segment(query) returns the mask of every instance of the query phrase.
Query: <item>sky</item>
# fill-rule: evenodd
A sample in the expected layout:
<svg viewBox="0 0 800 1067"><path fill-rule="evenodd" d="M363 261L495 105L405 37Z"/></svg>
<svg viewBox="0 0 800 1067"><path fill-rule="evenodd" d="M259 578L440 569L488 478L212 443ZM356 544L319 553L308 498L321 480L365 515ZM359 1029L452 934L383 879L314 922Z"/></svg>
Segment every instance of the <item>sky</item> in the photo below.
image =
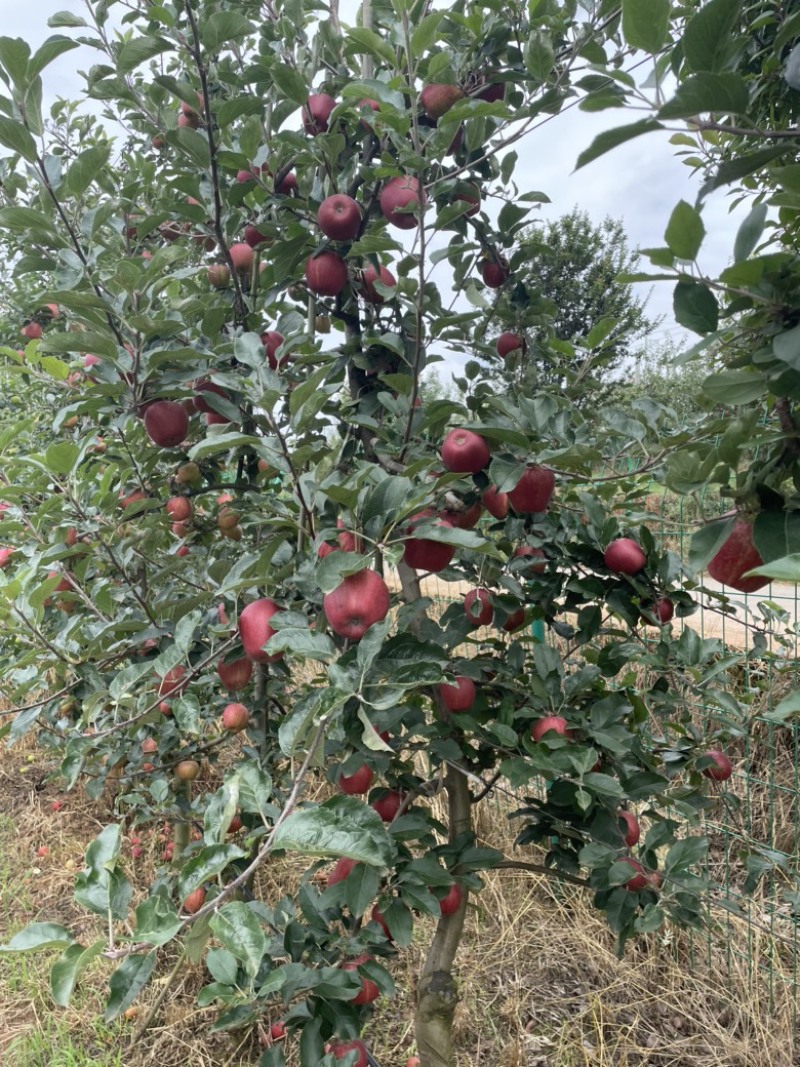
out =
<svg viewBox="0 0 800 1067"><path fill-rule="evenodd" d="M610 152L576 172L573 167L580 152L590 144L598 132L634 121L630 113L616 108L589 114L571 107L515 146L520 159L514 177L522 191L534 189L547 193L552 202L531 215L532 220L557 218L577 205L598 222L608 215L622 220L632 249L663 246L665 228L674 205L681 199L694 203L700 182L676 156L665 132L650 133ZM80 15L84 10L83 0L37 0L26 6L15 0L0 0L0 25L6 35L23 37L34 47L54 32L72 35L78 31L48 29L46 19L55 12L67 10ZM703 215L707 234L699 256L703 272L715 277L729 262L737 229L747 208L730 215L724 189L713 194L705 204ZM664 319L653 337L654 344L671 339L679 349L697 340L675 324L672 312L672 285L669 281L637 286L638 295L647 298L647 315ZM96 62L95 54L86 48L67 53L44 72L45 95L75 98L81 94L83 83L77 72ZM342 5L343 20L349 2Z"/></svg>

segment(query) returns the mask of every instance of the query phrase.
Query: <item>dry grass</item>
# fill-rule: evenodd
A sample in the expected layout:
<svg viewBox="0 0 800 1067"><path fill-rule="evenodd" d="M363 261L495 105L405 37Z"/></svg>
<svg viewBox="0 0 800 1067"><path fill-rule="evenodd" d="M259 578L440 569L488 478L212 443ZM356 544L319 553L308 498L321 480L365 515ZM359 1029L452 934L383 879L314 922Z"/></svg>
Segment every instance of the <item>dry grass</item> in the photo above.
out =
<svg viewBox="0 0 800 1067"><path fill-rule="evenodd" d="M735 917L696 939L670 930L630 945L623 960L616 959L612 935L584 892L518 871L488 873L484 892L473 899L458 968L462 994L455 1026L460 1067L792 1067L800 1062L793 1050L793 993L789 956L764 932ZM206 982L202 968L188 967L143 1042L130 1048L133 1021L99 1025L109 966L98 961L84 979L70 1009L53 1009L47 991L50 959L0 956L0 1062L5 1067L186 1067L241 1067L257 1063L260 1051L254 1034L208 1034L213 1012L196 1008L196 992ZM72 902L72 882L87 843L109 819L111 813L74 792L59 813L50 811L57 789L45 782L46 755L30 744L0 753L0 794L4 802L0 825L0 923L4 938L32 919L64 922L87 944L103 931ZM399 998L381 1006L367 1033L381 1067L400 1067L413 1049L413 993L415 979L432 926L422 921L413 946L399 955L393 967ZM268 866L258 885L258 895L271 900L297 883L306 864L298 860ZM514 829L507 824L508 805L494 798L483 806L478 826L510 852ZM141 868L142 884L149 882L155 857L149 854ZM140 1013L158 994L158 981L142 995ZM36 849L46 842L51 852L37 858ZM172 966L165 958L160 974Z"/></svg>

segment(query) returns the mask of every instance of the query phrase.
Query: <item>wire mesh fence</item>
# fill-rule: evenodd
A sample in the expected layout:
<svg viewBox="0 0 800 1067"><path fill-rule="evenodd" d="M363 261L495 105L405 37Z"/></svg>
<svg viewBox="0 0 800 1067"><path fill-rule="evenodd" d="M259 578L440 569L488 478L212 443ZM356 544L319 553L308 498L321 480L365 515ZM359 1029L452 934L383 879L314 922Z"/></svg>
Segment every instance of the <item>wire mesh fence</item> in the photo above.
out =
<svg viewBox="0 0 800 1067"><path fill-rule="evenodd" d="M731 695L728 708L718 699L700 703L694 709L697 724L709 735L723 727L731 739L726 745L735 773L718 791L716 801L704 816L706 832L710 840L708 905L712 924L691 939L690 964L747 973L762 997L765 985L770 1005L792 1013L795 1032L800 1018L800 728L791 717L782 722L773 716L778 705L799 686L797 661L800 594L795 585L774 583L751 595L728 590L704 576L695 591L696 611L686 618L672 620L676 629L692 628L702 641L715 642L720 661L726 661L724 690ZM656 539L685 559L701 514L695 502L656 488L643 501ZM430 575L423 584L423 592L444 608L463 598L467 585L447 583ZM535 640L549 640L543 623L535 622L530 636Z"/></svg>

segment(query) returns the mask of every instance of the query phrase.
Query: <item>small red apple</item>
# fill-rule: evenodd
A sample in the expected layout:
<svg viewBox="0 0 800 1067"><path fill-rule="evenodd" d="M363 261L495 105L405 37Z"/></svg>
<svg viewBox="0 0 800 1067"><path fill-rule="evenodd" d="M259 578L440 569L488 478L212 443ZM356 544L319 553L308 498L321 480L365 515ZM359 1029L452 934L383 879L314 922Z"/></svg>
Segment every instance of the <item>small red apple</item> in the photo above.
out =
<svg viewBox="0 0 800 1067"><path fill-rule="evenodd" d="M511 505L517 513L541 513L546 511L552 497L555 485L555 475L553 471L540 465L531 465L526 468L515 488L508 492L508 498Z"/></svg>
<svg viewBox="0 0 800 1067"><path fill-rule="evenodd" d="M310 95L302 111L302 118L305 131L309 134L316 135L327 131L329 127L329 119L336 105L335 99L325 92Z"/></svg>
<svg viewBox="0 0 800 1067"><path fill-rule="evenodd" d="M502 287L508 280L510 276L510 271L508 263L502 256L495 258L485 258L481 264L481 275L486 285L490 288L496 289Z"/></svg>
<svg viewBox="0 0 800 1067"><path fill-rule="evenodd" d="M359 1006L371 1003L378 999L380 992L379 988L374 981L363 976L361 989L357 995L352 999L351 1003ZM346 962L342 964L342 970L349 971L357 971L359 966L363 964L371 961L372 957L364 954L354 959Z"/></svg>
<svg viewBox="0 0 800 1067"><path fill-rule="evenodd" d="M510 613L502 625L503 630L510 633L515 631L521 627L524 623L526 618L526 613L523 608L519 608L513 612Z"/></svg>
<svg viewBox="0 0 800 1067"><path fill-rule="evenodd" d="M39 323L31 320L20 328L20 334L28 340L40 339L43 334L43 328Z"/></svg>
<svg viewBox="0 0 800 1067"><path fill-rule="evenodd" d="M370 626L385 619L390 607L390 593L385 581L377 572L366 569L355 574L347 576L337 588L323 597L323 609L333 632L349 640L360 640Z"/></svg>
<svg viewBox="0 0 800 1067"><path fill-rule="evenodd" d="M733 770L732 763L725 753L718 749L711 749L702 755L712 760L711 764L702 771L703 775L714 781L726 781L731 777Z"/></svg>
<svg viewBox="0 0 800 1067"><path fill-rule="evenodd" d="M740 516L736 520L730 534L708 565L708 573L715 580L740 592L747 593L754 592L770 583L770 578L756 576L748 578L741 577L749 570L763 565L763 560L753 541L753 524Z"/></svg>
<svg viewBox="0 0 800 1067"><path fill-rule="evenodd" d="M626 830L624 838L625 844L629 847L633 847L640 841L640 827L638 822L633 814L621 808L617 813L617 818L625 823Z"/></svg>
<svg viewBox="0 0 800 1067"><path fill-rule="evenodd" d="M476 699L476 687L474 682L466 676L455 676L453 683L443 683L439 685L438 692L445 707L452 713L461 713L471 709Z"/></svg>
<svg viewBox="0 0 800 1067"><path fill-rule="evenodd" d="M357 202L350 196L343 194L333 194L325 199L321 204L317 214L317 220L319 227L323 234L333 240L340 241L353 241L358 235L362 221L362 211Z"/></svg>
<svg viewBox="0 0 800 1067"><path fill-rule="evenodd" d="M284 342L284 337L279 331L265 331L259 336L264 345L265 353L269 367L274 370L279 369L283 364L287 362L288 357L284 356L279 360L276 353Z"/></svg>
<svg viewBox="0 0 800 1067"><path fill-rule="evenodd" d="M222 727L231 732L240 732L248 727L250 716L248 710L242 703L230 703L224 709L222 715Z"/></svg>
<svg viewBox="0 0 800 1067"><path fill-rule="evenodd" d="M379 799L373 802L371 806L380 816L383 821L389 823L393 821L401 807L404 799L403 794L396 790L388 790Z"/></svg>
<svg viewBox="0 0 800 1067"><path fill-rule="evenodd" d="M229 248L230 259L236 271L241 274L249 273L252 269L254 260L254 251L250 244L246 242L232 244Z"/></svg>
<svg viewBox="0 0 800 1067"><path fill-rule="evenodd" d="M642 570L646 562L646 555L637 542L630 538L622 537L616 539L609 544L604 553L604 562L607 568L617 574L635 575Z"/></svg>
<svg viewBox="0 0 800 1067"><path fill-rule="evenodd" d="M507 494L498 491L496 486L491 486L482 492L481 499L483 505L495 519L502 520L507 517L509 509L509 500Z"/></svg>
<svg viewBox="0 0 800 1067"><path fill-rule="evenodd" d="M169 499L165 505L165 509L172 520L177 523L184 523L189 521L192 517L193 510L191 501L188 497L180 495Z"/></svg>
<svg viewBox="0 0 800 1067"><path fill-rule="evenodd" d="M338 785L342 793L349 795L364 795L368 793L374 779L374 772L366 765L362 765L359 769L349 775L340 775L338 781Z"/></svg>
<svg viewBox="0 0 800 1067"><path fill-rule="evenodd" d="M453 191L451 199L453 202L458 201L462 201L471 205L464 213L467 217L473 217L479 212L481 207L480 190L474 183L468 182L459 182Z"/></svg>
<svg viewBox="0 0 800 1067"><path fill-rule="evenodd" d="M469 590L465 595L464 600L465 611L470 624L474 627L482 627L490 624L493 617L493 608L488 590L481 588Z"/></svg>
<svg viewBox="0 0 800 1067"><path fill-rule="evenodd" d="M504 332L498 338L496 342L496 350L499 356L505 358L514 352L518 351L525 352L527 347L525 339L522 335L512 332Z"/></svg>
<svg viewBox="0 0 800 1067"><path fill-rule="evenodd" d="M282 609L275 602L266 597L252 602L243 608L239 616L238 627L246 657L254 662L265 663L275 662L283 656L282 652L272 655L264 651L263 647L276 632L270 624L269 620Z"/></svg>
<svg viewBox="0 0 800 1067"><path fill-rule="evenodd" d="M166 697L172 696L176 697L181 695L185 690L187 683L185 679L186 673L186 668L180 664L168 670L160 679L158 692L159 696Z"/></svg>
<svg viewBox="0 0 800 1067"><path fill-rule="evenodd" d="M426 509L411 517L406 533L407 537L404 548L403 561L413 569L434 573L442 570L449 565L455 553L455 546L432 540L424 537L424 532L419 534L416 532L419 527L423 532L425 527L420 525L434 515L432 509ZM432 525L445 527L452 525L440 517Z"/></svg>
<svg viewBox="0 0 800 1067"><path fill-rule="evenodd" d="M341 857L337 862L327 878L327 885L330 887L346 879L357 864L356 861L346 857Z"/></svg>
<svg viewBox="0 0 800 1067"><path fill-rule="evenodd" d="M521 545L516 548L512 554L512 559L529 558L543 561L532 564L527 564L524 568L523 573L529 573L540 574L546 572L547 562L547 558L543 550L540 548L527 545Z"/></svg>
<svg viewBox="0 0 800 1067"><path fill-rule="evenodd" d="M478 434L465 429L458 428L450 431L444 439L441 449L441 456L443 464L447 470L453 473L465 473L476 474L490 463L491 456L488 446L483 438Z"/></svg>
<svg viewBox="0 0 800 1067"><path fill-rule="evenodd" d="M359 1054L353 1062L352 1067L369 1067L369 1061L367 1055L367 1050L365 1045L360 1039L355 1039L345 1042L337 1042L330 1045L330 1052L335 1059L343 1059L351 1053L356 1052Z"/></svg>
<svg viewBox="0 0 800 1067"><path fill-rule="evenodd" d="M306 262L305 277L309 289L317 295L334 296L343 291L348 282L348 272L347 265L343 258L335 252L327 250L315 255L309 256Z"/></svg>
<svg viewBox="0 0 800 1067"><path fill-rule="evenodd" d="M572 734L568 727L566 719L561 716L546 716L539 719L534 722L531 729L531 735L534 742L540 742L545 735L551 732L566 738L570 738Z"/></svg>
<svg viewBox="0 0 800 1067"><path fill-rule="evenodd" d="M189 427L189 417L181 404L174 401L161 400L150 404L145 412L144 419L145 430L153 443L163 448L170 448L175 447L185 440Z"/></svg>
<svg viewBox="0 0 800 1067"><path fill-rule="evenodd" d="M359 295L366 301L378 306L384 304L385 300L384 296L378 292L375 286L376 281L389 288L396 287L397 281L393 274L385 267L381 265L379 271L370 263L358 274L356 285Z"/></svg>
<svg viewBox="0 0 800 1067"><path fill-rule="evenodd" d="M674 615L675 609L673 601L669 598L663 597L656 600L647 610L649 615L654 616L663 626L671 621Z"/></svg>
<svg viewBox="0 0 800 1067"><path fill-rule="evenodd" d="M231 691L235 691L245 688L250 681L253 671L253 662L248 658L244 657L228 662L220 660L217 666L217 672L220 679L225 688Z"/></svg>
<svg viewBox="0 0 800 1067"><path fill-rule="evenodd" d="M206 892L204 888L200 887L187 895L183 902L183 911L189 914L196 914L204 905L206 896Z"/></svg>
<svg viewBox="0 0 800 1067"><path fill-rule="evenodd" d="M268 240L268 236L264 234L253 224L247 224L244 228L243 232L244 240L250 247L254 248Z"/></svg>
<svg viewBox="0 0 800 1067"><path fill-rule="evenodd" d="M628 881L624 883L625 887L628 891L638 891L646 888L649 883L649 878L644 869L641 863L631 857L623 857L621 861L629 865L635 872Z"/></svg>
<svg viewBox="0 0 800 1067"><path fill-rule="evenodd" d="M482 507L481 502L477 501L463 511L458 511L447 509L440 512L441 518L451 525L457 528L470 530L475 528L482 514Z"/></svg>
<svg viewBox="0 0 800 1067"><path fill-rule="evenodd" d="M420 212L424 210L426 199L424 191L418 179L410 174L390 179L382 189L379 200L381 212L389 223L401 229L412 229L418 225Z"/></svg>
<svg viewBox="0 0 800 1067"><path fill-rule="evenodd" d="M275 1041L284 1039L288 1033L286 1025L283 1021L279 1021L270 1025L270 1036L274 1042Z"/></svg>
<svg viewBox="0 0 800 1067"><path fill-rule="evenodd" d="M464 93L458 86L449 84L432 83L424 86L419 96L420 103L427 115L431 118L437 120L443 116L455 103L464 98Z"/></svg>
<svg viewBox="0 0 800 1067"><path fill-rule="evenodd" d="M464 891L461 885L455 883L451 887L446 896L439 901L442 916L449 916L455 914L461 906L464 899Z"/></svg>
<svg viewBox="0 0 800 1067"><path fill-rule="evenodd" d="M392 936L387 922L378 905L377 904L373 906L371 913L371 919L375 922L382 928L384 935L389 942L394 940Z"/></svg>

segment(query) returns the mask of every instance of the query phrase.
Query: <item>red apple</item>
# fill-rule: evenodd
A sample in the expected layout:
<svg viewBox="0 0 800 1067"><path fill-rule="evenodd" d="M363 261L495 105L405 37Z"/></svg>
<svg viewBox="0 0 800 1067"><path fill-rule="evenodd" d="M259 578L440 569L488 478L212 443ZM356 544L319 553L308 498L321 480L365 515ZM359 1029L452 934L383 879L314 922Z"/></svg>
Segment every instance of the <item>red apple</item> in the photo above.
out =
<svg viewBox="0 0 800 1067"><path fill-rule="evenodd" d="M265 663L275 662L284 656L282 652L272 655L264 651L263 647L275 633L269 621L281 609L272 599L263 598L252 602L243 608L239 616L238 627L246 657L254 662Z"/></svg>
<svg viewBox="0 0 800 1067"><path fill-rule="evenodd" d="M206 897L206 890L200 887L189 894L183 901L183 911L189 914L195 914L202 908Z"/></svg>
<svg viewBox="0 0 800 1067"><path fill-rule="evenodd" d="M617 818L625 823L626 830L624 838L625 844L629 847L633 847L640 841L640 827L638 822L633 814L622 809L617 812Z"/></svg>
<svg viewBox="0 0 800 1067"><path fill-rule="evenodd" d="M182 495L169 498L165 506L165 509L172 520L177 523L185 523L191 519L193 510L191 500L187 497Z"/></svg>
<svg viewBox="0 0 800 1067"><path fill-rule="evenodd" d="M512 332L504 332L498 338L496 342L496 350L499 356L505 358L512 353L518 351L525 352L527 347L525 339L522 335Z"/></svg>
<svg viewBox="0 0 800 1067"><path fill-rule="evenodd" d="M481 498L482 504L490 514L498 520L502 520L507 517L509 509L509 500L507 494L499 492L496 486L491 486L482 493Z"/></svg>
<svg viewBox="0 0 800 1067"><path fill-rule="evenodd" d="M456 511L448 509L442 511L440 514L443 519L452 526L461 529L471 530L477 525L482 513L482 507L480 502L477 501L463 511Z"/></svg>
<svg viewBox="0 0 800 1067"><path fill-rule="evenodd" d="M449 916L455 914L460 908L464 898L464 891L461 885L455 883L450 889L445 897L439 901L441 914L443 916Z"/></svg>
<svg viewBox="0 0 800 1067"><path fill-rule="evenodd" d="M320 229L324 235L333 240L342 241L353 241L358 235L362 221L362 211L357 202L350 196L343 194L333 194L325 199L318 208L317 221Z"/></svg>
<svg viewBox="0 0 800 1067"><path fill-rule="evenodd" d="M346 857L341 857L337 862L327 878L327 885L330 887L346 879L357 864L356 861Z"/></svg>
<svg viewBox="0 0 800 1067"><path fill-rule="evenodd" d="M493 608L488 590L481 588L469 590L464 596L464 605L467 618L473 627L482 627L490 624L493 617Z"/></svg>
<svg viewBox="0 0 800 1067"><path fill-rule="evenodd" d="M284 356L279 360L276 354L281 345L284 343L284 337L279 331L265 331L259 336L264 345L265 353L269 367L274 370L278 369L286 362L288 357Z"/></svg>
<svg viewBox="0 0 800 1067"><path fill-rule="evenodd" d="M361 989L357 995L352 999L351 1003L359 1006L371 1003L378 999L380 992L379 988L375 982L368 978L362 977L362 984ZM357 972L359 966L372 960L369 955L364 954L354 959L346 962L342 964L342 970Z"/></svg>
<svg viewBox="0 0 800 1067"><path fill-rule="evenodd" d="M345 1042L337 1042L330 1045L330 1052L335 1059L343 1059L350 1053L356 1052L359 1054L353 1062L353 1067L369 1067L369 1061L367 1055L367 1050L365 1045L360 1039L355 1039Z"/></svg>
<svg viewBox="0 0 800 1067"><path fill-rule="evenodd" d="M503 630L510 633L520 628L525 623L526 614L524 608L520 608L508 615L502 626Z"/></svg>
<svg viewBox="0 0 800 1067"><path fill-rule="evenodd" d="M34 321L30 321L20 328L20 334L29 340L40 339L44 333L41 325Z"/></svg>
<svg viewBox="0 0 800 1067"><path fill-rule="evenodd" d="M377 800L373 802L371 806L380 816L383 821L388 823L392 822L397 815L403 803L404 797L398 790L388 790Z"/></svg>
<svg viewBox="0 0 800 1067"><path fill-rule="evenodd" d="M770 578L756 576L747 578L741 577L749 570L763 565L763 561L753 541L753 526L751 522L741 517L737 517L731 533L708 565L708 574L717 581L743 593L751 593L769 584Z"/></svg>
<svg viewBox="0 0 800 1067"><path fill-rule="evenodd" d="M464 98L464 93L457 85L432 83L425 86L422 90L419 97L420 103L427 115L431 118L437 120L443 116L455 103Z"/></svg>
<svg viewBox="0 0 800 1067"><path fill-rule="evenodd" d="M393 288L397 286L397 280L386 267L382 266L378 272L373 264L369 264L357 275L357 290L360 296L368 302L377 305L382 305L385 301L384 296L379 293L374 285L377 280L386 287Z"/></svg>
<svg viewBox="0 0 800 1067"><path fill-rule="evenodd" d="M389 942L394 940L392 936L387 922L378 905L377 904L373 906L371 913L371 920L377 923L382 928L384 935Z"/></svg>
<svg viewBox="0 0 800 1067"><path fill-rule="evenodd" d="M230 422L227 417L219 415L203 396L204 393L213 393L231 402L232 398L224 388L205 378L201 378L194 382L193 388L195 392L194 405L196 410L209 415L213 415L226 422Z"/></svg>
<svg viewBox="0 0 800 1067"><path fill-rule="evenodd" d="M530 465L523 473L516 487L507 493L511 506L519 513L541 513L546 511L551 499L555 485L555 475L552 470L538 465Z"/></svg>
<svg viewBox="0 0 800 1067"><path fill-rule="evenodd" d="M330 116L336 105L335 99L325 92L310 95L302 111L302 118L305 131L309 134L316 135L328 130Z"/></svg>
<svg viewBox="0 0 800 1067"><path fill-rule="evenodd" d="M176 697L181 695L185 690L188 683L186 679L186 668L179 664L167 671L160 679L158 691L159 696L166 697Z"/></svg>
<svg viewBox="0 0 800 1067"><path fill-rule="evenodd" d="M251 678L253 670L253 662L245 657L228 662L220 660L217 666L217 672L220 679L225 688L231 691L235 691L245 688L248 684Z"/></svg>
<svg viewBox="0 0 800 1067"><path fill-rule="evenodd" d="M253 224L247 224L244 228L243 232L244 240L250 247L254 248L268 240L268 236L264 234Z"/></svg>
<svg viewBox="0 0 800 1067"><path fill-rule="evenodd" d="M317 295L334 296L343 291L348 281L348 272L347 265L343 258L335 252L327 250L315 255L309 256L306 262L305 277L309 289Z"/></svg>
<svg viewBox="0 0 800 1067"><path fill-rule="evenodd" d="M189 429L189 417L181 404L174 401L162 400L150 404L145 412L144 419L145 430L153 443L164 448L170 448L175 447L185 440Z"/></svg>
<svg viewBox="0 0 800 1067"><path fill-rule="evenodd" d="M674 615L675 608L671 599L664 597L658 599L647 609L649 614L657 618L662 625L671 621Z"/></svg>
<svg viewBox="0 0 800 1067"><path fill-rule="evenodd" d="M275 1041L284 1039L288 1033L286 1025L283 1021L279 1021L270 1025L270 1036L274 1042Z"/></svg>
<svg viewBox="0 0 800 1067"><path fill-rule="evenodd" d="M621 861L629 865L635 872L629 880L623 884L628 891L638 891L646 888L649 883L649 878L645 871L641 863L631 857L623 857Z"/></svg>
<svg viewBox="0 0 800 1067"><path fill-rule="evenodd" d="M545 572L547 563L547 559L543 549L527 545L521 545L516 548L512 555L511 559L526 558L541 560L544 562L533 564L529 564L524 567L524 573L531 573L540 574Z"/></svg>
<svg viewBox="0 0 800 1067"><path fill-rule="evenodd" d="M13 547L4 547L0 549L0 569L5 569L10 563L14 554L15 550Z"/></svg>
<svg viewBox="0 0 800 1067"><path fill-rule="evenodd" d="M469 678L465 676L456 676L453 683L441 683L438 688L439 694L444 705L451 713L461 713L471 709L476 699L476 690L475 683Z"/></svg>
<svg viewBox="0 0 800 1067"><path fill-rule="evenodd" d="M566 738L570 738L572 734L568 727L566 719L561 716L546 716L539 719L534 722L531 729L531 734L532 738L536 743L540 742L545 735L551 732Z"/></svg>
<svg viewBox="0 0 800 1067"><path fill-rule="evenodd" d="M379 202L382 213L389 223L401 229L412 229L418 225L419 220L418 215L424 210L426 199L424 191L417 177L406 175L390 179L382 189Z"/></svg>
<svg viewBox="0 0 800 1067"><path fill-rule="evenodd" d="M604 554L604 562L607 568L613 572L618 574L635 575L642 570L646 562L646 555L637 542L629 538L622 537L616 539L609 544Z"/></svg>
<svg viewBox="0 0 800 1067"><path fill-rule="evenodd" d="M355 574L347 576L338 587L323 597L323 609L333 632L349 640L359 640L372 625L385 619L390 607L390 596L388 587L382 577L374 571L366 569Z"/></svg>
<svg viewBox="0 0 800 1067"><path fill-rule="evenodd" d="M223 729L233 732L240 732L248 727L250 716L248 710L242 703L230 703L224 709L222 715L222 725Z"/></svg>
<svg viewBox="0 0 800 1067"><path fill-rule="evenodd" d="M484 281L487 286L494 289L502 287L508 280L510 276L510 272L508 262L502 257L495 258L486 258L482 261L481 268L481 274Z"/></svg>
<svg viewBox="0 0 800 1067"><path fill-rule="evenodd" d="M352 774L348 775L341 775L338 780L338 785L341 791L347 795L364 795L368 793L371 787L374 777L373 771L366 765L362 765L359 769Z"/></svg>
<svg viewBox="0 0 800 1067"><path fill-rule="evenodd" d="M462 428L458 428L450 431L444 439L441 449L441 456L443 464L447 470L453 473L465 473L476 474L489 464L491 456L488 446L483 438L478 434Z"/></svg>
<svg viewBox="0 0 800 1067"><path fill-rule="evenodd" d="M732 764L730 760L725 753L718 749L712 749L702 754L713 761L710 765L703 770L703 775L712 780L717 781L726 781L731 777L733 769Z"/></svg>
<svg viewBox="0 0 800 1067"><path fill-rule="evenodd" d="M249 273L252 269L254 260L254 251L250 244L246 242L232 244L229 249L230 258L236 271L241 274Z"/></svg>
<svg viewBox="0 0 800 1067"><path fill-rule="evenodd" d="M480 211L481 202L480 195L480 190L474 183L466 182L459 182L453 191L451 201L463 201L471 205L469 209L464 213L467 217L472 217Z"/></svg>
<svg viewBox="0 0 800 1067"><path fill-rule="evenodd" d="M411 516L406 532L407 536L402 560L413 569L435 573L447 567L455 553L455 546L431 540L416 532L421 523L435 515L431 508ZM452 525L440 517L431 525L445 527Z"/></svg>

